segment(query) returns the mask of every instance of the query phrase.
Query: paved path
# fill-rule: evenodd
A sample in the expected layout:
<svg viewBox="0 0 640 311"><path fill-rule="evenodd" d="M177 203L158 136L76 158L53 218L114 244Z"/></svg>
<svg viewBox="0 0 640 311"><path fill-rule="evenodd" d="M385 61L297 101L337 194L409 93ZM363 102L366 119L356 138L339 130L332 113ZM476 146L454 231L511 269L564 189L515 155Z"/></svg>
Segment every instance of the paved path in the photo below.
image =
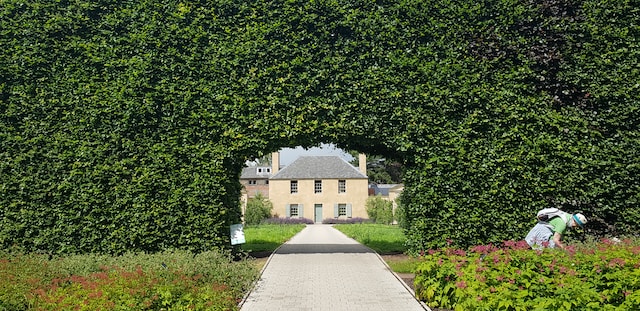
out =
<svg viewBox="0 0 640 311"><path fill-rule="evenodd" d="M388 267L376 253L330 226L317 224L308 226L281 247L269 258L261 277L253 290L242 303L241 311L338 311L342 310L355 311L421 311L428 310L424 305L415 299L411 290Z"/></svg>

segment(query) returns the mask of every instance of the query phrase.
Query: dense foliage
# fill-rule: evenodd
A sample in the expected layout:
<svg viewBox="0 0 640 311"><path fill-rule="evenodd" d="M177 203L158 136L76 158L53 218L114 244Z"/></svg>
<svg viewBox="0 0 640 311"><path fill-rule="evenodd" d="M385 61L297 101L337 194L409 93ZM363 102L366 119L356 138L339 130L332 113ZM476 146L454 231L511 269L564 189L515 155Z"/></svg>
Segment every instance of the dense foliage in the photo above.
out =
<svg viewBox="0 0 640 311"><path fill-rule="evenodd" d="M267 219L271 218L272 214L273 204L260 193L259 192L256 196L247 200L246 208L244 214L244 224L249 226L254 225L258 225Z"/></svg>
<svg viewBox="0 0 640 311"><path fill-rule="evenodd" d="M365 205L368 218L374 223L379 224L392 224L394 220L393 205L391 201L384 199L380 194L375 196L371 196L367 198Z"/></svg>
<svg viewBox="0 0 640 311"><path fill-rule="evenodd" d="M448 248L426 254L417 269L415 283L417 296L430 306L454 310L631 310L640 309L640 245L638 240L613 241L607 239L600 243L592 242L570 246L566 251L555 249L546 249L542 251L531 251L526 243L517 243L512 241L500 249L492 245L476 246L468 252L458 249Z"/></svg>
<svg viewBox="0 0 640 311"><path fill-rule="evenodd" d="M59 253L92 252L157 251L171 247L201 251L229 243L229 226L240 221L238 176L245 160L285 147L333 142L340 148L384 156L405 165L403 202L409 246L414 250L444 245L446 238L461 246L524 237L535 210L555 204L569 211L582 210L591 220L590 233L638 232L640 221L636 208L640 194L639 135L639 1L551 0L452 1L448 0L198 1L149 0L133 1L32 1L4 0L0 14L0 248L16 244L28 249Z"/></svg>
<svg viewBox="0 0 640 311"><path fill-rule="evenodd" d="M50 258L46 255L32 253L28 254L0 252L0 310L237 310L238 302L249 289L258 276L260 270L250 261L233 261L233 257L229 252L209 251L196 254L184 251L165 251L155 254L139 254L127 253L121 256L90 255L90 254Z"/></svg>

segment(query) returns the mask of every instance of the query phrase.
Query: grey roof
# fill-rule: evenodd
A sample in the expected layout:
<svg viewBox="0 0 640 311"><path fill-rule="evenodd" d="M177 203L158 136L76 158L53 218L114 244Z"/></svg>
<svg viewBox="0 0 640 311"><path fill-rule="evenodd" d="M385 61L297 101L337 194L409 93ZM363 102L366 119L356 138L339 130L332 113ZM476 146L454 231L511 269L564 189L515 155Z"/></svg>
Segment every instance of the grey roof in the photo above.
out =
<svg viewBox="0 0 640 311"><path fill-rule="evenodd" d="M384 196L388 196L390 192L390 190L402 184L371 184L370 183L369 188L374 189L374 194L380 194Z"/></svg>
<svg viewBox="0 0 640 311"><path fill-rule="evenodd" d="M284 167L278 173L271 177L271 179L363 179L368 177L356 168L338 156L301 156L289 165Z"/></svg>
<svg viewBox="0 0 640 311"><path fill-rule="evenodd" d="M249 166L251 167L246 167L242 170L240 179L265 179L269 178L272 175L270 169L272 168L268 167L263 167ZM258 173L258 169L260 169L263 171L260 173Z"/></svg>

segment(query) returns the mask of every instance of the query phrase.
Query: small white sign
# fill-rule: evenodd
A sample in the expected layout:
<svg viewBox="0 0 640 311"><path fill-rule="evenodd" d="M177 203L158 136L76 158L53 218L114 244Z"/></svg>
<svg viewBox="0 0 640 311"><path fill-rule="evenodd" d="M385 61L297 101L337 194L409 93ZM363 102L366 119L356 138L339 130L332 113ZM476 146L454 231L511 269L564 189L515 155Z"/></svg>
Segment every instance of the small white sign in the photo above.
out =
<svg viewBox="0 0 640 311"><path fill-rule="evenodd" d="M230 230L231 241L231 245L244 244L245 242L245 236L243 230L243 225L241 224L233 224L235 225L231 225Z"/></svg>

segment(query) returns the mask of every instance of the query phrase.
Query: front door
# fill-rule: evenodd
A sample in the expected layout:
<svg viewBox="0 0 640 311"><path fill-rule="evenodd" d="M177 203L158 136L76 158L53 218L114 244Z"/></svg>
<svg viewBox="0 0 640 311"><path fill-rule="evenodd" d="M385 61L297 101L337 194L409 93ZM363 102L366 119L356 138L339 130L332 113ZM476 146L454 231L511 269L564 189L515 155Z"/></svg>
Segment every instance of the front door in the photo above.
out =
<svg viewBox="0 0 640 311"><path fill-rule="evenodd" d="M315 223L322 223L323 218L322 215L322 204L315 204L315 206L314 219Z"/></svg>

